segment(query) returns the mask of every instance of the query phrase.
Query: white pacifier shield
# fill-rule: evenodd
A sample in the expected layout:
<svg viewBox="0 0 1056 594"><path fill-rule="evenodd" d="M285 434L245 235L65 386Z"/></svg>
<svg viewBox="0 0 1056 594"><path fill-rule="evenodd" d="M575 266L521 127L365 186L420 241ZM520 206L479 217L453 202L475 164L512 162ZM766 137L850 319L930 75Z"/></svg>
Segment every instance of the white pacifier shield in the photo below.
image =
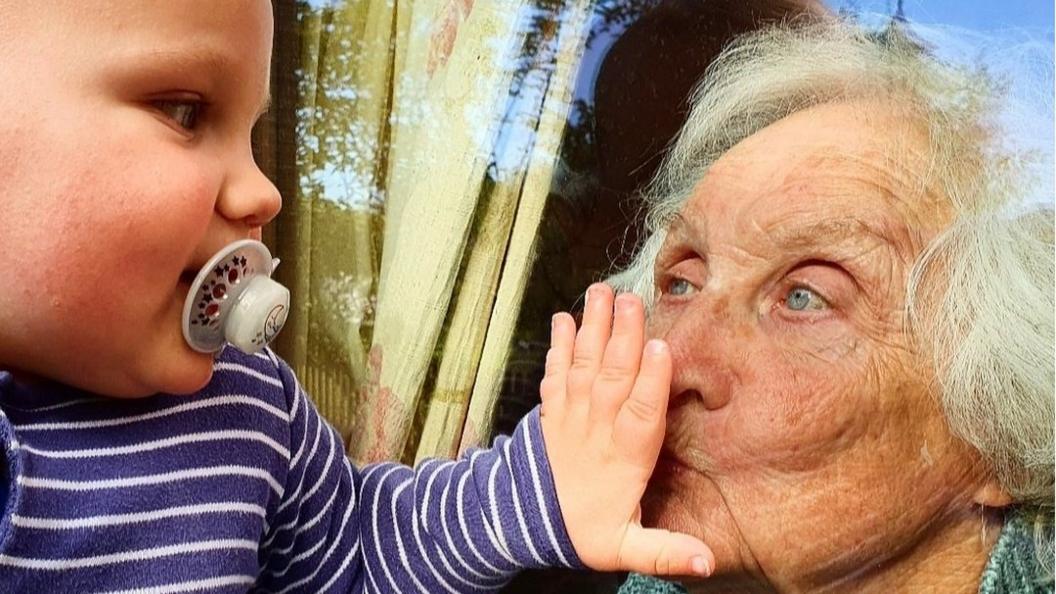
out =
<svg viewBox="0 0 1056 594"><path fill-rule="evenodd" d="M266 246L258 241L246 239L230 244L214 255L198 274L191 286L184 304L182 320L183 336L192 349L205 353L217 353L228 342L243 352L252 353L262 350L278 333L285 322L289 307L289 291L269 277L279 261L273 260Z"/></svg>

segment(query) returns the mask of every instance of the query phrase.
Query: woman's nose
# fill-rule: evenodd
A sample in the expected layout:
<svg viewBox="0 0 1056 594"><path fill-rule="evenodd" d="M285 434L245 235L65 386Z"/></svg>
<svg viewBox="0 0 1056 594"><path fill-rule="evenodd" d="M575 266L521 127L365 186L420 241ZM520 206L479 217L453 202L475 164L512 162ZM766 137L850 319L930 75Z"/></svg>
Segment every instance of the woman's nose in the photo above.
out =
<svg viewBox="0 0 1056 594"><path fill-rule="evenodd" d="M278 213L281 207L281 197L277 188L263 173L250 155L238 169L231 174L224 186L217 203L217 210L227 220L244 223L248 228L258 228L272 220Z"/></svg>
<svg viewBox="0 0 1056 594"><path fill-rule="evenodd" d="M717 410L730 402L736 375L737 346L730 317L701 303L701 307L686 307L679 315L670 317L659 331L672 350L673 370L671 393L671 406L675 407L694 400L700 401L708 410Z"/></svg>

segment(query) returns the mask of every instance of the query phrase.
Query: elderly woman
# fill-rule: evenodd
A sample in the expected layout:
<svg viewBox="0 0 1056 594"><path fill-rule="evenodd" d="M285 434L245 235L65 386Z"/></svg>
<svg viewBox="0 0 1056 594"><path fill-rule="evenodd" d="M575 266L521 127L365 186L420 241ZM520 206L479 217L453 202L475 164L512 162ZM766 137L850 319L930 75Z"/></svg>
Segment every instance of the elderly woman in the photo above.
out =
<svg viewBox="0 0 1056 594"><path fill-rule="evenodd" d="M941 66L896 29L871 36L841 23L766 30L734 43L711 68L695 99L694 108L650 195L649 238L632 266L612 281L652 303L648 330L671 344L675 367L665 447L643 504L645 522L698 535L714 548L716 577L689 586L694 591L987 592L1051 592L1053 477L1053 205L1023 202L1034 191L1029 156L1010 151L993 119L1001 100L983 75ZM676 587L635 577L623 592L676 592Z"/></svg>

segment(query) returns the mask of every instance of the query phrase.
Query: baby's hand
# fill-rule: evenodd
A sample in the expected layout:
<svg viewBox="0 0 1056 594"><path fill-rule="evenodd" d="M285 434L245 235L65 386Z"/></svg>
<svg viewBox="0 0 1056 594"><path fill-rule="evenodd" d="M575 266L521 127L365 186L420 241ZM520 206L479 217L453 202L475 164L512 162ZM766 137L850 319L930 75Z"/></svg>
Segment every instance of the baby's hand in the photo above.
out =
<svg viewBox="0 0 1056 594"><path fill-rule="evenodd" d="M704 543L687 535L642 527L640 501L655 465L664 436L671 373L671 355L665 342L652 340L643 349L644 311L640 299L627 293L615 299L615 322L612 315L614 296L608 285L597 284L590 287L582 325L577 337L574 319L564 312L553 317L551 348L547 356L546 373L541 386L543 435L565 523L574 548L585 566L602 571L626 570L659 575L709 575L714 565L714 555Z"/></svg>

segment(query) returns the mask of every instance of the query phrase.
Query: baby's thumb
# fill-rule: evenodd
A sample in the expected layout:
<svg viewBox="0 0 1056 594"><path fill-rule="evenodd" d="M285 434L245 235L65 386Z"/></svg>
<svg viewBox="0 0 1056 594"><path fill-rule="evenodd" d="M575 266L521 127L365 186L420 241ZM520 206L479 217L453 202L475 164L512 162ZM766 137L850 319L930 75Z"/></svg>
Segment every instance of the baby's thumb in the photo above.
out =
<svg viewBox="0 0 1056 594"><path fill-rule="evenodd" d="M654 575L676 575L708 577L714 569L714 555L708 546L698 539L688 535L660 529L649 529L638 526L630 526L621 547L617 570L630 571Z"/></svg>

